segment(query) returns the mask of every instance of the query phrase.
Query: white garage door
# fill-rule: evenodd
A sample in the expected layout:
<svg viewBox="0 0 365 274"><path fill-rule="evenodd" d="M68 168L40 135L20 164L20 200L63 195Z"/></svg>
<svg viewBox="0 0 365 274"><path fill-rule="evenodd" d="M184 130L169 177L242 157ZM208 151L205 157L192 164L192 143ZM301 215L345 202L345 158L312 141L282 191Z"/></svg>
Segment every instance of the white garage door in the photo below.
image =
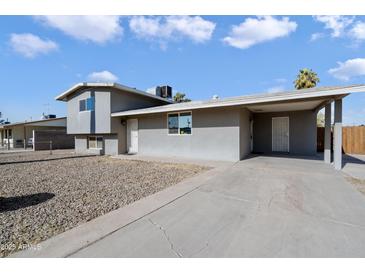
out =
<svg viewBox="0 0 365 274"><path fill-rule="evenodd" d="M275 152L289 152L289 117L276 117L272 118L272 151Z"/></svg>

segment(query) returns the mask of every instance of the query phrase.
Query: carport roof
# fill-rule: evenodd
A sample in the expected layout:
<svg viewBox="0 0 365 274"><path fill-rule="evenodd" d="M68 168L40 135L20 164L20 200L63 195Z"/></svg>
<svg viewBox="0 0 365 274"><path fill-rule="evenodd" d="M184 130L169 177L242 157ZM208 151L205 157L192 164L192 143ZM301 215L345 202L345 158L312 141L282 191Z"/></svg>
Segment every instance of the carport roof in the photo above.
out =
<svg viewBox="0 0 365 274"><path fill-rule="evenodd" d="M14 126L24 125L28 125L37 124L45 122L50 122L60 120L66 120L66 117L57 117L59 118L54 118L38 120L28 121L20 122L5 124L0 125L0 129L5 128L10 128Z"/></svg>
<svg viewBox="0 0 365 274"><path fill-rule="evenodd" d="M202 101L195 101L184 103L177 103L168 105L118 112L111 113L111 116L116 117L128 116L158 113L180 111L209 108L235 106L247 106L253 111L251 108L255 106L264 106L270 104L282 105L286 104L286 105L290 104L299 110L301 105L303 109L303 103L307 103L306 107L313 109L319 106L326 101L344 97L351 93L358 92L365 92L365 85L352 85L350 86L322 87L273 93L265 93L243 96L234 97L223 99L214 99Z"/></svg>

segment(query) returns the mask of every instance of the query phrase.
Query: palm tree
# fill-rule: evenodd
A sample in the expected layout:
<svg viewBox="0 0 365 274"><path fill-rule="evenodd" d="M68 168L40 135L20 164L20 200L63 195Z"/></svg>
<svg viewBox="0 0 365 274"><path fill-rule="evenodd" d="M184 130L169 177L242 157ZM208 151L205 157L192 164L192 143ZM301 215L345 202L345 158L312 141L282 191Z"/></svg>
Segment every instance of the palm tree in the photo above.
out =
<svg viewBox="0 0 365 274"><path fill-rule="evenodd" d="M301 69L296 79L293 83L294 83L296 89L312 88L316 86L320 81L320 80L315 72L310 69L304 68L305 69Z"/></svg>
<svg viewBox="0 0 365 274"><path fill-rule="evenodd" d="M187 96L183 93L177 92L174 97L175 98L173 98L176 103L188 102L192 101L184 96Z"/></svg>

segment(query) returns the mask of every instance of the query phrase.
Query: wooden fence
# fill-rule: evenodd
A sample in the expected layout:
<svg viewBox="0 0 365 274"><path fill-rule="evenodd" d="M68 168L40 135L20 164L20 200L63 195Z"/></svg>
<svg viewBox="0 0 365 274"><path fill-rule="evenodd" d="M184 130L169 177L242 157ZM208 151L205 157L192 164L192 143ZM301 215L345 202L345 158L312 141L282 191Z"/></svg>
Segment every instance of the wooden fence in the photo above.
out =
<svg viewBox="0 0 365 274"><path fill-rule="evenodd" d="M361 154L365 155L365 126L344 126L342 130L342 141L343 145L342 147L343 153L350 154ZM324 152L324 127L317 127L317 152ZM331 146L333 150L333 135L331 132Z"/></svg>
<svg viewBox="0 0 365 274"><path fill-rule="evenodd" d="M343 127L342 135L343 149L344 153L351 154L365 154L365 126L351 126L347 127Z"/></svg>

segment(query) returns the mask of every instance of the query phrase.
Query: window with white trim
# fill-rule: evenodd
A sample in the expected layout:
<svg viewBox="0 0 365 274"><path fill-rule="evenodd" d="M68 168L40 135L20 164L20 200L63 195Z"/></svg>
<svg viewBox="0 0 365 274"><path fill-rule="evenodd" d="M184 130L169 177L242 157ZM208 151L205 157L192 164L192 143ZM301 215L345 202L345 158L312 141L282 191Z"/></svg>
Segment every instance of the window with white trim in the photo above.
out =
<svg viewBox="0 0 365 274"><path fill-rule="evenodd" d="M94 111L95 109L95 97L93 96L86 99L83 99L79 101L79 110L80 112L85 111Z"/></svg>
<svg viewBox="0 0 365 274"><path fill-rule="evenodd" d="M97 136L89 136L88 139L88 148L91 149L102 149L103 147L103 137Z"/></svg>
<svg viewBox="0 0 365 274"><path fill-rule="evenodd" d="M168 114L168 134L173 135L190 135L192 132L192 113L190 112L180 112L178 113L172 113Z"/></svg>

